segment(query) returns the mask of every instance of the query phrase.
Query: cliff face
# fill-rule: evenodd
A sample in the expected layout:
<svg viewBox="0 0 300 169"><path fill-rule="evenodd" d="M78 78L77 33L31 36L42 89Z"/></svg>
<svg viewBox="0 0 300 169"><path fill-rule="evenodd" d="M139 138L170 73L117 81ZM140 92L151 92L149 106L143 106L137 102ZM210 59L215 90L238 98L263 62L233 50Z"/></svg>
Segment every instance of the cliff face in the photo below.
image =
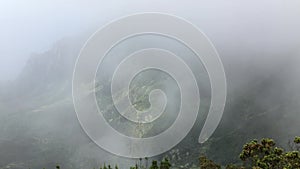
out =
<svg viewBox="0 0 300 169"><path fill-rule="evenodd" d="M293 78L300 73L300 70L298 66L299 60L297 59L292 61L284 62L273 68L271 73L261 72L256 78L250 79L251 83L239 87L244 90L238 90L233 96L229 92L225 111L221 123L215 133L215 137L211 140L207 154L221 163L226 163L226 161L238 161L238 157L244 143L256 138L265 138L267 137L276 139L278 145L288 149L288 140L300 134L298 128L300 117L300 97L299 92L300 81ZM264 73L268 76L260 76Z"/></svg>
<svg viewBox="0 0 300 169"><path fill-rule="evenodd" d="M42 90L53 90L54 88L64 84L70 84L72 77L73 69L75 62L80 50L82 42L78 39L65 39L58 42L50 49L44 53L34 54L31 57L28 61L22 72L17 79L15 83L16 87L21 94L28 94L34 92L39 93L44 91Z"/></svg>
<svg viewBox="0 0 300 169"><path fill-rule="evenodd" d="M78 123L73 107L71 96L71 83L74 64L85 38L67 38L57 42L50 50L37 54L33 54L27 63L19 77L12 83L1 88L0 105L0 131L1 135L0 144L0 168L4 167L17 168L52 168L58 163L70 165L72 160L72 152L76 151L75 145L85 145L89 143Z"/></svg>
<svg viewBox="0 0 300 169"><path fill-rule="evenodd" d="M86 38L68 38L58 42L50 49L43 53L33 55L20 75L12 85L2 86L0 101L0 116L0 167L15 166L22 166L19 168L52 168L56 163L66 164L67 168L79 168L83 166L87 168L92 168L105 161L113 163L117 162L124 166L135 163L129 160L119 159L100 149L89 140L81 128L76 118L71 97L71 83L74 64L81 48ZM197 144L198 132L201 125L197 124L195 128L183 142L175 150L187 155L183 155L175 159L179 165L193 162L198 163L199 151L206 153L214 160L226 163L234 161L243 144L251 138L264 137L273 137L279 140L279 144L285 145L280 140L286 140L299 132L297 126L299 119L300 94L298 94L300 83L297 77L300 72L296 64L280 64L269 72L248 71L244 69L245 74L231 68L227 64L228 90L228 96L226 108L220 125L213 137L206 143L202 145ZM109 92L101 91L99 97L105 98ZM112 125L120 125L118 121L113 121ZM102 104L107 108L106 99ZM242 81L238 86L233 84ZM225 65L231 61L225 60Z"/></svg>

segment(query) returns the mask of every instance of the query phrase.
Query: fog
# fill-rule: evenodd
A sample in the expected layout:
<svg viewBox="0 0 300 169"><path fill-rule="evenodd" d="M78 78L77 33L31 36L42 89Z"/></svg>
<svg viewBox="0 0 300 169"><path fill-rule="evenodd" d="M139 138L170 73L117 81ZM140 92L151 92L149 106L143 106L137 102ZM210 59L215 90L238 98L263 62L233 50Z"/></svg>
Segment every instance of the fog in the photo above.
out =
<svg viewBox="0 0 300 169"><path fill-rule="evenodd" d="M204 32L213 43L219 54L224 66L227 80L228 90L227 102L221 123L212 138L207 144L199 145L197 141L198 135L203 123L203 117L198 117L197 123L188 137L171 151L163 155L175 156L179 166L190 162L196 164L199 152L204 152L220 163L231 162L236 160L226 156L226 151L235 154L240 149L224 150L231 146L235 148L251 138L270 137L278 139L280 145L286 146L286 141L295 135L299 135L300 107L299 80L300 66L300 1L284 0L262 1L258 0L246 1L231 0L225 1L198 1L194 0L178 2L167 0L163 1L159 0L146 1L134 0L123 1L119 0L105 1L60 1L56 0L36 1L32 0L26 1L11 0L0 2L0 117L0 167L22 168L27 167L46 167L50 168L57 164L65 165L65 167L82 168L96 167L105 162L123 166L134 165L136 160L126 159L112 155L95 145L82 130L75 114L71 94L71 83L74 64L80 50L87 39L97 30L104 25L125 15L142 12L161 12L179 16L191 22ZM209 93L208 84L204 84L204 107L200 109L204 116L208 108ZM170 93L177 89L167 80L160 85ZM115 61L107 61L103 69L108 72ZM190 156L177 158L177 149L182 153L189 152ZM222 146L218 139L230 140L227 146ZM166 127L167 123L159 128L155 128L150 135L159 131ZM158 44L176 49L180 52L181 48L167 44ZM207 80L207 76L200 73L197 78ZM176 104L176 99L172 100L173 95L169 95L170 103ZM176 106L169 105L168 110L172 113ZM106 87L105 80L100 80L99 85ZM120 121L113 121L112 126L117 127ZM113 104L109 101L99 103L100 105ZM122 132L134 135L131 130ZM98 94L108 94L103 90ZM107 115L107 120L113 117ZM127 44L129 49L131 44Z"/></svg>
<svg viewBox="0 0 300 169"><path fill-rule="evenodd" d="M219 51L223 49L225 45L230 45L227 50L239 47L234 45L243 45L249 50L261 51L260 46L264 50L271 50L283 45L292 48L298 42L299 18L299 2L278 0L274 1L251 1L241 2L237 0L223 1L198 1L174 2L170 0L162 1L142 1L132 0L124 2L119 0L107 1L36 1L32 0L24 2L16 0L10 1L0 1L0 21L2 25L0 29L1 41L0 55L1 81L10 80L15 79L22 69L32 53L37 53L42 52L48 49L57 41L65 37L72 36L71 37L89 30L94 30L113 19L126 15L139 12L163 12L178 15L187 19L195 24L209 36L217 46Z"/></svg>

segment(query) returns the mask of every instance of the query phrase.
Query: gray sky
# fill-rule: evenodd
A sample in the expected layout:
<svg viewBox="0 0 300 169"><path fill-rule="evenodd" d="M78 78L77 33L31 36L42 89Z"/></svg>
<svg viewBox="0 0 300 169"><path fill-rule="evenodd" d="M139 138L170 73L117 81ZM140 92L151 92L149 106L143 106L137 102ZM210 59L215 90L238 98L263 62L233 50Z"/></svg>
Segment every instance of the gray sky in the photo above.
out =
<svg viewBox="0 0 300 169"><path fill-rule="evenodd" d="M28 59L32 53L39 53L47 50L57 41L65 37L78 35L94 27L99 27L105 23L122 16L138 12L162 12L169 13L184 17L201 28L213 40L227 39L225 32L229 30L245 35L245 38L260 40L259 36L263 35L263 39L268 39L268 37L277 36L287 43L275 43L270 45L269 48L275 48L283 45L292 46L298 43L300 26L299 22L300 14L300 1L296 0L251 0L247 1L233 0L212 0L208 1L194 0L179 1L169 0L107 0L95 1L87 0L75 1L67 0L63 1L55 0L29 0L25 1L15 0L1 0L0 5L0 82L14 79L20 72ZM259 42L248 40L250 46ZM210 34L210 29L213 29L215 34ZM232 37L239 38L243 41L243 37ZM265 40L260 43L268 43Z"/></svg>

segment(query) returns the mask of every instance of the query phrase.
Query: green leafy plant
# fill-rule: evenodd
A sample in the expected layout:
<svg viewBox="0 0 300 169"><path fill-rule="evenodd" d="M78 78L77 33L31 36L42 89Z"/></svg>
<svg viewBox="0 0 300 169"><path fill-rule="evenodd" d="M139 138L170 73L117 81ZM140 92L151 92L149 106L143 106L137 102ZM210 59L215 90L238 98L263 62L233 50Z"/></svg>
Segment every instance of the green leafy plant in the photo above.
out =
<svg viewBox="0 0 300 169"><path fill-rule="evenodd" d="M267 138L262 139L260 142L257 140L253 140L249 142L244 145L242 151L239 156L242 161L242 165L238 166L233 164L227 165L226 169L300 169L300 153L299 151L300 137L295 137L293 144L294 150L290 151L286 151L282 148L274 146L276 145L274 140ZM213 162L203 157L200 157L200 169L207 169L214 169L219 166Z"/></svg>
<svg viewBox="0 0 300 169"><path fill-rule="evenodd" d="M285 151L283 148L277 147L275 141L272 139L266 138L259 140L253 140L249 142L244 145L241 152L239 156L241 163L239 164L230 164L226 166L225 169L300 169L300 151L299 153L300 145L300 137L295 137L292 143L289 144L291 151ZM170 160L166 158L160 162L153 160L150 167L148 167L148 159L146 156L145 160L146 162L144 166L142 163L142 158L139 159L139 165L137 164L129 169L170 169L171 165ZM222 165L217 164L205 156L200 156L199 161L200 159L200 169L220 169L225 167L220 166ZM104 164L100 169L112 169L111 165ZM60 169L60 166L56 165L56 169ZM118 169L117 165L113 168Z"/></svg>

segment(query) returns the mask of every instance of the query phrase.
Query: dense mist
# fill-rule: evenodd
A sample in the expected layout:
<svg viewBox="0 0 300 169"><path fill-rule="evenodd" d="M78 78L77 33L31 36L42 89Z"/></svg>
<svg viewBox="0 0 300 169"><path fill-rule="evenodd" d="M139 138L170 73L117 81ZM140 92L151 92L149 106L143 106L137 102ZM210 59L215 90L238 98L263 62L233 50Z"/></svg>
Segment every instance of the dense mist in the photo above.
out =
<svg viewBox="0 0 300 169"><path fill-rule="evenodd" d="M92 34L105 24L122 16L138 12L163 12L182 17L191 22L207 35L217 50L223 63L227 80L227 100L224 113L220 124L212 137L203 144L198 144L198 138L209 108L210 92L209 78L202 64L195 64L191 53L172 40L149 36L137 37L110 54L116 55L123 50L130 50L148 45L154 45L174 50L181 55L193 69L196 75L202 101L197 122L186 138L170 151L152 159L159 159L167 155L175 165L190 168L198 164L198 155L203 153L220 163L236 162L232 156L237 156L243 143L253 138L271 137L277 139L280 146L287 147L287 140L299 135L300 111L299 75L300 71L300 2L279 0L271 1L252 1L242 2L235 0L219 2L214 0L209 2L199 1L177 2L169 1L113 1L109 2L79 1L64 3L57 1L36 2L32 0L25 3L16 1L0 2L0 37L0 168L52 168L59 163L64 168L90 168L97 167L104 163L117 164L123 167L136 164L137 159L128 159L113 155L97 146L84 132L77 119L72 100L72 78L76 60L83 45ZM165 119L160 121L164 125L144 125L142 134L134 130L138 127L115 115L109 95L108 78L118 60L107 59L99 69L96 92L99 106L107 107L105 118L115 128L129 135L137 137L150 136L160 132L169 126L176 118L176 111L178 102L178 88L171 77L154 71L142 74L135 79L132 89L136 94L131 97L141 97L142 102L136 106L148 107L147 95L150 89L160 88L166 92L168 99ZM153 79L158 82L154 83L146 79Z"/></svg>

